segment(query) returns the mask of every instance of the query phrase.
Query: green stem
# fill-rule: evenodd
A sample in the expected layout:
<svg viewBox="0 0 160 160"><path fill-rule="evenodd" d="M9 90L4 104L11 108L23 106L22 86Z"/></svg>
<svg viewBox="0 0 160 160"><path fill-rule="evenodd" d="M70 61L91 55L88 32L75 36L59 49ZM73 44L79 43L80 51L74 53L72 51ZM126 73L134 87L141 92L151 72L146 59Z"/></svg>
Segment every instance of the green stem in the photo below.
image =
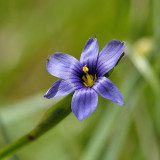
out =
<svg viewBox="0 0 160 160"><path fill-rule="evenodd" d="M67 96L52 107L51 107L43 117L42 119L35 129L34 129L30 132L24 136L8 145L0 150L0 159L4 158L14 153L20 149L21 147L25 146L30 143L32 142L41 136L46 132L56 125L57 124L67 116L71 111L71 99L73 94L70 94Z"/></svg>

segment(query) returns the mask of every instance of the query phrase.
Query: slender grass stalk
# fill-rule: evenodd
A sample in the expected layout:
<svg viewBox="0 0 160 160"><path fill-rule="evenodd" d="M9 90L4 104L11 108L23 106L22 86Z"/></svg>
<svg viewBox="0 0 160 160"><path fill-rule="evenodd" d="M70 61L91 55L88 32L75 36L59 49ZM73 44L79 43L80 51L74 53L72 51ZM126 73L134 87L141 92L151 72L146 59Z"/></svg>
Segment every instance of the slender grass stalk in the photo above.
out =
<svg viewBox="0 0 160 160"><path fill-rule="evenodd" d="M155 42L154 54L157 59L159 59L158 56L159 58L160 50L160 26L159 28L160 24L159 11L160 5L160 1L158 0L153 0L153 10L152 8L153 12L153 35ZM160 96L157 96L156 99L155 115L156 119L156 124L157 128L156 126L158 132L157 135L160 135L160 126L159 128L160 120L160 106L159 108L160 100ZM159 61L156 62L158 63L155 63L157 73L159 73Z"/></svg>
<svg viewBox="0 0 160 160"><path fill-rule="evenodd" d="M2 144L4 143L5 144L9 143L9 138L5 127L2 120L1 115L0 116L0 132L1 130L0 136L1 134L4 140L4 142Z"/></svg>
<svg viewBox="0 0 160 160"><path fill-rule="evenodd" d="M46 132L55 126L68 115L71 111L71 99L73 94L70 94L67 96L52 107L49 109L43 117L39 124L30 132L19 139L13 142L0 150L0 159L7 157L12 154L14 153L24 146L25 146L30 143L34 141L44 134Z"/></svg>
<svg viewBox="0 0 160 160"><path fill-rule="evenodd" d="M4 125L0 114L0 128L2 136L4 140L4 144L9 144L10 143L10 139L6 130L5 125ZM14 160L19 160L19 157L16 155L14 155L14 157L13 155L11 159Z"/></svg>

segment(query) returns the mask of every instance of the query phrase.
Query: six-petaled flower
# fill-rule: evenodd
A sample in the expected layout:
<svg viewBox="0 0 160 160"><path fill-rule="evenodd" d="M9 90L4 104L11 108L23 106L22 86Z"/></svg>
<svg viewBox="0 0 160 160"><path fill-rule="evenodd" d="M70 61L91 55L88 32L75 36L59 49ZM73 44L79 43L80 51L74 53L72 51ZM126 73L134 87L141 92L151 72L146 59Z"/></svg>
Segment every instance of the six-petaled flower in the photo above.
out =
<svg viewBox="0 0 160 160"><path fill-rule="evenodd" d="M49 98L47 99L66 95L74 91L75 92L72 98L71 107L73 112L78 119L81 120L85 119L87 117L96 109L98 101L98 97L97 93L103 97L112 101L120 105L124 104L123 98L118 88L107 78L103 76L112 69L117 63L120 57L124 50L124 42L120 42L119 40L112 40L103 48L98 55L99 49L98 44L96 38L90 38L87 42L83 50L79 61L73 57L67 54L57 52L52 55L47 61L47 69L50 74L56 77L61 78L54 83L44 96L44 97Z"/></svg>

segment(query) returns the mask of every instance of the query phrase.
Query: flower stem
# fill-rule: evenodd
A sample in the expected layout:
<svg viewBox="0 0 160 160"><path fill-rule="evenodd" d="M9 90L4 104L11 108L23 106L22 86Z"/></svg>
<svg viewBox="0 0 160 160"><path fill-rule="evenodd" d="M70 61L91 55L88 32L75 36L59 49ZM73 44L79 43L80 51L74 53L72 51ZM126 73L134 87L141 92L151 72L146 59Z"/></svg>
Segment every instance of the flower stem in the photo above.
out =
<svg viewBox="0 0 160 160"><path fill-rule="evenodd" d="M57 124L67 116L71 111L71 99L73 94L70 94L67 96L52 107L49 109L43 117L39 124L30 132L17 140L8 145L0 150L0 159L7 157L12 154L19 150L21 147L25 146L30 143L32 142L41 136L46 132L56 125Z"/></svg>

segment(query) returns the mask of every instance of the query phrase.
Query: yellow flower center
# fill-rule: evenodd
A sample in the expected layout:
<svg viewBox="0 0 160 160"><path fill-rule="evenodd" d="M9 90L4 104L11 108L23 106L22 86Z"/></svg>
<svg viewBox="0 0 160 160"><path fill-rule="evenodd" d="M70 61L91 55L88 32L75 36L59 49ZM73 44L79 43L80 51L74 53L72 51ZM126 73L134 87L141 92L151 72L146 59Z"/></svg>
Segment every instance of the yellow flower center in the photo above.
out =
<svg viewBox="0 0 160 160"><path fill-rule="evenodd" d="M84 65L83 70L86 74L89 70L86 66L87 65Z"/></svg>
<svg viewBox="0 0 160 160"><path fill-rule="evenodd" d="M89 68L86 67L86 64L83 68L83 72L86 73L85 77L83 74L82 79L84 82L83 83L86 87L90 87L93 86L93 85L97 79L96 73L94 76L90 74L88 74Z"/></svg>

